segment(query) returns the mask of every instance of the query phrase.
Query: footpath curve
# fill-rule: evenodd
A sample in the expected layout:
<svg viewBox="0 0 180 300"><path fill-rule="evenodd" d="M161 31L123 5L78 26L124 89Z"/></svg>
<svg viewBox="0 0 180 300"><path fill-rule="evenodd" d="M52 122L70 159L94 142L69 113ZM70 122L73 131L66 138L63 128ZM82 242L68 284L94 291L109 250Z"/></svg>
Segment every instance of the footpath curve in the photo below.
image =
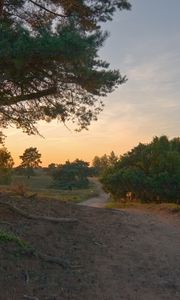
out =
<svg viewBox="0 0 180 300"><path fill-rule="evenodd" d="M80 203L79 204L79 205L92 207L101 208L105 208L106 204L107 204L109 199L109 195L102 189L102 185L101 184L98 180L99 179L94 178L90 178L90 181L94 184L96 185L98 196L90 198L87 200Z"/></svg>
<svg viewBox="0 0 180 300"><path fill-rule="evenodd" d="M91 198L80 204L83 212L84 216L88 215L89 224L92 232L96 235L95 243L96 251L99 246L99 251L93 252L94 269L97 277L98 288L96 288L96 295L95 299L101 300L180 300L180 225L171 215L163 216L157 215L150 212L131 209L105 209L106 204L110 196L104 192L100 183L96 180L92 179L98 188L99 196Z"/></svg>

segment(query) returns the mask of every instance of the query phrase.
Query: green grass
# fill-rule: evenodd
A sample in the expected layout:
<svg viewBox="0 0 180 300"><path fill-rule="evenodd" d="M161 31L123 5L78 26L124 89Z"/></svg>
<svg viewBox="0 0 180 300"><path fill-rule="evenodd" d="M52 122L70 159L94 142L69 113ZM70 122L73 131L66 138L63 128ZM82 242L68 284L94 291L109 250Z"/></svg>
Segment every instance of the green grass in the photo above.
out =
<svg viewBox="0 0 180 300"><path fill-rule="evenodd" d="M76 203L81 202L89 198L93 197L98 196L98 193L95 185L91 183L90 184L88 188L84 189L62 190L57 188L53 188L53 186L54 182L50 176L46 175L41 175L31 176L28 180L27 176L17 175L12 178L12 184L10 185L1 185L1 189L6 190L12 190L13 192L13 186L19 185L21 186L22 185L25 190L26 194L30 194L35 193L40 197L42 197L54 199L62 201L71 201Z"/></svg>
<svg viewBox="0 0 180 300"><path fill-rule="evenodd" d="M30 189L30 190L37 191L40 189L49 188L53 183L53 181L51 177L47 175L40 175L32 176L29 178L26 176L18 175L14 175L12 179L12 182L20 182L22 183Z"/></svg>
<svg viewBox="0 0 180 300"><path fill-rule="evenodd" d="M71 201L77 203L84 201L89 198L94 197L98 195L94 187L89 187L91 188L83 189L79 189L68 191L69 190L49 189L51 190L42 189L38 191L38 195L41 197L52 198L57 200L66 201Z"/></svg>

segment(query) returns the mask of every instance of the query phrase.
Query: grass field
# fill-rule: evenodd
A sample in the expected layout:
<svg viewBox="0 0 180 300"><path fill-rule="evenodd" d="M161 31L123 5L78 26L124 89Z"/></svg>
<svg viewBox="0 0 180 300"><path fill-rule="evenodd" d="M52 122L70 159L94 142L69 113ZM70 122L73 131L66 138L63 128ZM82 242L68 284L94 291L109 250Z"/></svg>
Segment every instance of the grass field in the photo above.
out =
<svg viewBox="0 0 180 300"><path fill-rule="evenodd" d="M53 188L53 181L51 177L47 175L41 175L31 176L29 179L25 176L19 175L15 175L12 179L12 183L9 185L0 185L0 190L6 190L18 193L20 194L24 191L26 195L33 194L31 193L36 193L40 197L50 198L59 200L64 201L72 201L77 203L98 195L98 193L96 187L93 183L90 183L89 187L85 189L62 190L57 188Z"/></svg>

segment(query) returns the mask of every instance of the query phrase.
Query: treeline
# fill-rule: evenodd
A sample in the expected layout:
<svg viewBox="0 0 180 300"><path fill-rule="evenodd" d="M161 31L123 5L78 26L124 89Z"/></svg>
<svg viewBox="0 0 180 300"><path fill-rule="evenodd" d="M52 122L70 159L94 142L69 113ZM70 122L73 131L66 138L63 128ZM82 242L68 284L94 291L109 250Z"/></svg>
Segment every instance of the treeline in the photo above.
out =
<svg viewBox="0 0 180 300"><path fill-rule="evenodd" d="M20 165L14 168L14 162L10 152L5 147L2 140L2 146L0 149L0 184L10 184L13 176L21 175L29 178L37 174L44 174L48 175L52 178L54 183L53 186L54 187L62 189L68 189L70 190L76 188L84 188L88 187L89 183L88 177L95 175L95 169L89 166L89 163L82 160L77 159L73 162L67 161L63 164L58 164L52 163L47 167L41 167L41 155L36 147L30 147L25 150L23 154L19 157L21 161Z"/></svg>
<svg viewBox="0 0 180 300"><path fill-rule="evenodd" d="M132 198L147 202L153 201L162 202L180 202L180 137L169 140L166 135L160 137L155 137L150 143L146 144L140 143L130 151L119 157L112 151L109 155L105 154L100 157L95 155L91 167L88 162L77 159L72 162L67 161L63 164L58 164L52 163L46 168L42 167L41 172L52 177L55 187L63 189L86 188L89 183L88 177L95 176L99 177L106 191L110 193L115 200L126 199L129 194ZM0 183L3 184L9 183L12 174L30 176L35 175L35 170L40 170L41 160L41 155L37 148L29 147L20 157L21 163L18 167L13 168L14 162L10 153L3 145L0 151Z"/></svg>
<svg viewBox="0 0 180 300"><path fill-rule="evenodd" d="M143 144L141 143L130 151L120 157L120 158L113 167L107 168L101 179L105 189L107 191L117 200L124 198L130 194L136 199L140 199L142 201L174 202L180 202L180 137L169 140L166 135L160 137L156 137L148 144Z"/></svg>
<svg viewBox="0 0 180 300"><path fill-rule="evenodd" d="M101 157L95 156L92 163L92 167L88 162L81 160L77 159L72 162L68 161L65 162L65 164L59 164L51 163L46 170L49 175L54 179L54 185L62 189L84 188L88 187L89 183L89 182L88 178L94 176L99 176L98 177L105 173L107 169L113 166L117 163L118 159L118 155L117 157L113 151L109 154L111 155L106 155L106 154Z"/></svg>
<svg viewBox="0 0 180 300"><path fill-rule="evenodd" d="M8 151L3 142L1 142L2 146L0 149L0 184L9 184L11 181L13 173L14 174L22 175L26 175L29 177L34 174L34 170L40 167L41 161L41 155L36 147L31 147L26 149L23 154L18 157L22 160L21 161L20 165L14 168L13 169L14 163L14 161L12 157L10 152Z"/></svg>

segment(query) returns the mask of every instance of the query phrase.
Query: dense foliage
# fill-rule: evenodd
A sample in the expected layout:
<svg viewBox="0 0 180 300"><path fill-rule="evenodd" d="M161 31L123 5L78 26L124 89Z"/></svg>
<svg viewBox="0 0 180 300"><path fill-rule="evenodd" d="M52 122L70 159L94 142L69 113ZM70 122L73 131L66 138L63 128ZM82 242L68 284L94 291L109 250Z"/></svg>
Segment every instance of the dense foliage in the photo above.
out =
<svg viewBox="0 0 180 300"><path fill-rule="evenodd" d="M94 169L94 174L98 176L102 176L109 168L115 166L118 160L119 159L117 155L116 156L113 150L110 154L111 155L104 154L103 156L99 157L100 156L95 156L92 162L92 165Z"/></svg>
<svg viewBox="0 0 180 300"><path fill-rule="evenodd" d="M115 199L125 198L128 192L133 194L136 199L140 199L143 201L164 201L179 202L180 198L180 138L176 138L169 140L165 135L160 137L155 137L151 143L147 144L140 144L129 152L123 155L114 167L109 169L106 175L102 179L105 189L112 194Z"/></svg>
<svg viewBox="0 0 180 300"><path fill-rule="evenodd" d="M0 127L6 127L12 123L30 134L38 132L35 126L38 120L44 120L48 122L56 118L63 122L70 120L77 123L79 129L86 128L92 120L96 120L99 113L104 105L98 100L98 96L104 96L112 91L118 85L126 81L117 70L109 70L109 64L99 58L98 51L107 37L107 33L103 33L100 28L100 23L111 19L116 10L130 9L130 5L127 0L48 0L0 0L0 67L1 71L0 78Z"/></svg>
<svg viewBox="0 0 180 300"><path fill-rule="evenodd" d="M59 165L56 167L54 167L54 171L51 173L53 178L54 179L57 186L63 189L68 189L70 190L74 188L85 188L87 187L89 183L88 178L91 174L91 170L89 167L89 163L82 160L76 159L75 161L71 162L67 161L65 164Z"/></svg>

